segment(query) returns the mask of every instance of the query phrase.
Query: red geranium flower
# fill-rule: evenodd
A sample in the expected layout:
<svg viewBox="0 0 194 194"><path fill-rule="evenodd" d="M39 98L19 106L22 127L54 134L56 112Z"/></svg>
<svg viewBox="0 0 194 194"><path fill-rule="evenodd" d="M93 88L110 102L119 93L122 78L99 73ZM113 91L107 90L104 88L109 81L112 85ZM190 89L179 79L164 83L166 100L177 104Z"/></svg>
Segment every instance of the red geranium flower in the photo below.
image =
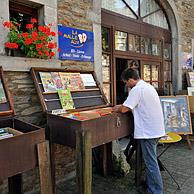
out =
<svg viewBox="0 0 194 194"><path fill-rule="evenodd" d="M37 19L35 18L31 18L31 23L37 23Z"/></svg>
<svg viewBox="0 0 194 194"><path fill-rule="evenodd" d="M26 27L28 29L32 29L33 28L33 24L27 24Z"/></svg>

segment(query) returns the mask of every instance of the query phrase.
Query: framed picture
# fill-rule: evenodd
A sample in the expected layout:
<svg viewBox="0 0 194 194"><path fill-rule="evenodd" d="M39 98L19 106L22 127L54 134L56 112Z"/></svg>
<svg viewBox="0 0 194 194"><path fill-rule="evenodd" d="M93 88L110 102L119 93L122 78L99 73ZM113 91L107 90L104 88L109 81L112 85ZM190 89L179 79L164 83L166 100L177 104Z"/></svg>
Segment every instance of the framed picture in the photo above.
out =
<svg viewBox="0 0 194 194"><path fill-rule="evenodd" d="M180 134L192 134L192 129L191 122L190 113L189 109L188 96L161 96L160 99L163 111L164 117L165 131L168 132L174 132Z"/></svg>
<svg viewBox="0 0 194 194"><path fill-rule="evenodd" d="M188 95L189 96L194 96L194 87L187 87Z"/></svg>
<svg viewBox="0 0 194 194"><path fill-rule="evenodd" d="M187 83L189 87L194 87L194 72L192 71L190 72L186 72Z"/></svg>

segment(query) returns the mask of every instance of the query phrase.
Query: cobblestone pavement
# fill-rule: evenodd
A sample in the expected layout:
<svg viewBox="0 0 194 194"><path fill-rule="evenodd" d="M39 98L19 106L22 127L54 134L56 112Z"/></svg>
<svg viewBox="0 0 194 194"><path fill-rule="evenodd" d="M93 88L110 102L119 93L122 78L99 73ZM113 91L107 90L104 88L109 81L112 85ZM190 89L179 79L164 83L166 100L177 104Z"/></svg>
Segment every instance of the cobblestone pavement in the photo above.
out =
<svg viewBox="0 0 194 194"><path fill-rule="evenodd" d="M168 169L172 174L178 183L180 184L181 190L177 190L177 186L172 180L166 171L161 171L164 183L164 187L165 191L164 194L194 194L194 146L192 150L189 150L186 141L183 140L180 142L172 145L160 158L163 163ZM92 194L137 194L134 184L134 170L132 170L128 176L119 178L114 176L104 177L99 175L93 174L93 179ZM75 180L71 180L64 182L57 184L57 194L76 194L75 188L76 188ZM163 147L159 145L158 152L162 151Z"/></svg>

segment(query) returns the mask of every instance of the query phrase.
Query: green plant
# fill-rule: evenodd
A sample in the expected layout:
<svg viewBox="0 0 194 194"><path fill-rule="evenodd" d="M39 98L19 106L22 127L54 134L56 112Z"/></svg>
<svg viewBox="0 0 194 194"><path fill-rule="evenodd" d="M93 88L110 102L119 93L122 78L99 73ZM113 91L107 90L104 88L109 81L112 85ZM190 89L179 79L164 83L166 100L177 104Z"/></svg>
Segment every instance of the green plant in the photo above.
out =
<svg viewBox="0 0 194 194"><path fill-rule="evenodd" d="M55 32L51 31L51 24L37 27L35 25L38 21L34 18L32 18L30 23L26 25L26 32L21 31L20 28L20 24L14 21L7 21L3 23L4 27L9 29L8 36L8 40L5 44L5 47L11 49L19 49L28 57L40 58L47 59L51 58L55 56L55 54L52 50L56 48L56 42L53 41L53 37L56 36Z"/></svg>

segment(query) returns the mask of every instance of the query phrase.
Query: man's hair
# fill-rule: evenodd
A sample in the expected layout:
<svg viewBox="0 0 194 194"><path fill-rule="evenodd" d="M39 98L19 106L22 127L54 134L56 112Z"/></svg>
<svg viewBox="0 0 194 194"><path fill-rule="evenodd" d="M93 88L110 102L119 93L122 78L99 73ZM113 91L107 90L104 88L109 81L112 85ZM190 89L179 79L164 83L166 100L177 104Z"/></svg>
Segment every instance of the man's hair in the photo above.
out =
<svg viewBox="0 0 194 194"><path fill-rule="evenodd" d="M134 69L128 68L124 70L121 75L121 79L124 81L129 81L127 80L132 79L136 80L140 79L140 77L138 71Z"/></svg>

